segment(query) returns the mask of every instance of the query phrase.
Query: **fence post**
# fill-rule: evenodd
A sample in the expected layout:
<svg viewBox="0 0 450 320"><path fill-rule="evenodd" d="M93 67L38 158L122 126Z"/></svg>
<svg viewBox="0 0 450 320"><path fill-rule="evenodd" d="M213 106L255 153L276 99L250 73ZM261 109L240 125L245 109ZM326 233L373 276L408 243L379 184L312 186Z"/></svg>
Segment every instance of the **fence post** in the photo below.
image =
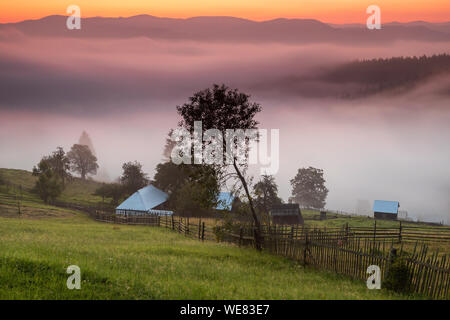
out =
<svg viewBox="0 0 450 320"><path fill-rule="evenodd" d="M173 215L171 216L172 230L174 230L174 216Z"/></svg>
<svg viewBox="0 0 450 320"><path fill-rule="evenodd" d="M240 229L239 238L239 247L241 247L243 239L243 229L241 225Z"/></svg>
<svg viewBox="0 0 450 320"><path fill-rule="evenodd" d="M185 235L188 236L189 234L189 217L187 217L186 222Z"/></svg>
<svg viewBox="0 0 450 320"><path fill-rule="evenodd" d="M269 250L271 250L273 254L273 241L272 228L270 224L269 224L267 228L267 235L269 242Z"/></svg>
<svg viewBox="0 0 450 320"><path fill-rule="evenodd" d="M376 229L377 224L375 220L374 227L374 238L373 240L375 243L376 239L376 235L377 227Z"/></svg>
<svg viewBox="0 0 450 320"><path fill-rule="evenodd" d="M201 218L199 219L198 232L198 239L201 239Z"/></svg>
<svg viewBox="0 0 450 320"><path fill-rule="evenodd" d="M346 242L348 240L349 232L349 225L347 221L346 226L345 230L346 230L345 238Z"/></svg>
<svg viewBox="0 0 450 320"><path fill-rule="evenodd" d="M309 231L305 230L305 245L303 255L303 265L307 265L307 260L306 256L307 258L308 242L308 232Z"/></svg>
<svg viewBox="0 0 450 320"><path fill-rule="evenodd" d="M19 201L19 198L17 202L18 208L18 214L20 218L21 212L20 199Z"/></svg>
<svg viewBox="0 0 450 320"><path fill-rule="evenodd" d="M390 251L388 265L386 274L385 278L389 275L392 264L395 262L397 255L397 249L392 247Z"/></svg>
<svg viewBox="0 0 450 320"><path fill-rule="evenodd" d="M402 223L400 220L399 231L399 243L401 243L402 239Z"/></svg>
<svg viewBox="0 0 450 320"><path fill-rule="evenodd" d="M204 241L205 226L205 224L206 223L202 222L202 227L201 240Z"/></svg>
<svg viewBox="0 0 450 320"><path fill-rule="evenodd" d="M275 228L274 232L275 238L275 253L278 254L278 242L279 244L278 238L278 234L279 230L278 225L275 225L274 228Z"/></svg>

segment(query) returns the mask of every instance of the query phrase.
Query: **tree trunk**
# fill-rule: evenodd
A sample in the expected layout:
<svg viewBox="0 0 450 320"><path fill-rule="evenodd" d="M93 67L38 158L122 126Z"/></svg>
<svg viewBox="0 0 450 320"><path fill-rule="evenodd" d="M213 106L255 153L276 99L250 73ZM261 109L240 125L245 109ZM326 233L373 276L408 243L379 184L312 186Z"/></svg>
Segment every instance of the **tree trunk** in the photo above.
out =
<svg viewBox="0 0 450 320"><path fill-rule="evenodd" d="M248 189L248 186L236 163L236 160L234 160L233 165L238 176L242 183L248 199L252 215L255 225L254 234L255 242L255 246L257 250L262 250L261 226L259 220L257 216L254 208L252 199Z"/></svg>

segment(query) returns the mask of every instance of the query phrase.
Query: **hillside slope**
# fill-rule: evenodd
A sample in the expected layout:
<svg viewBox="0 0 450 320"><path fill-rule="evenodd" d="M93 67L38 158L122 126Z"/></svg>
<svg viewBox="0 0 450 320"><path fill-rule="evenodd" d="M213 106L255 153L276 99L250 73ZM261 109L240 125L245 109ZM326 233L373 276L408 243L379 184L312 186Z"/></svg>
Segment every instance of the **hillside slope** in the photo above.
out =
<svg viewBox="0 0 450 320"><path fill-rule="evenodd" d="M0 216L18 216L20 211L22 217L38 218L43 217L66 216L78 213L72 210L64 209L45 204L32 190L36 182L37 178L33 176L31 172L25 170L0 168L0 176L4 182L0 187ZM102 197L92 195L101 183L91 180L84 181L78 178L73 178L67 185L63 193L57 200L59 202L74 203L85 206L92 206L96 207L102 205Z"/></svg>
<svg viewBox="0 0 450 320"><path fill-rule="evenodd" d="M340 276L303 267L290 260L246 248L189 239L170 230L154 227L115 225L95 222L86 218L76 217L67 219L35 220L0 218L0 299L400 299L409 298L384 290L369 290L364 282L351 280ZM66 290L67 275L64 270L70 265L77 265L81 268L82 282L80 290Z"/></svg>
<svg viewBox="0 0 450 320"><path fill-rule="evenodd" d="M424 93L445 98L450 97L450 55L445 53L428 56L415 57L394 57L383 59L358 60L324 68L319 68L307 75L263 79L256 88L260 90L271 91L275 89L286 95L294 94L304 97L317 98L330 97L344 99L363 98L379 94L398 95L405 94L423 86L431 86Z"/></svg>

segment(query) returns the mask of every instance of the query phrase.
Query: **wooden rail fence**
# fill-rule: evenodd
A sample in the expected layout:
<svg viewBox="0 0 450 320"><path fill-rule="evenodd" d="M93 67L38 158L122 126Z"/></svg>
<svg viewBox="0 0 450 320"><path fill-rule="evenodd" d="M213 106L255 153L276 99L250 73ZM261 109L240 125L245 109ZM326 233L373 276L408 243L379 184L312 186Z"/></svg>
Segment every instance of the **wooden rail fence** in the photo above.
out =
<svg viewBox="0 0 450 320"><path fill-rule="evenodd" d="M407 269L408 281L407 291L437 299L450 299L450 258L447 253L441 255L437 252L429 255L427 244L416 241L413 250L405 249L403 239L399 241L397 232L391 237L386 237L387 231L379 228L375 231L369 228L354 228L354 227L319 229L290 226L262 226L263 249L271 253L294 259L305 265L334 272L365 281L368 277L367 266L376 265L380 267L382 284L388 276L389 271L394 261L401 260ZM160 226L202 241L220 241L232 243L241 246L254 246L253 227L249 225L232 225L210 226L199 220L193 223L192 219L173 216L121 216L97 211L90 214L95 220L105 222L123 224ZM367 232L371 236L365 236Z"/></svg>

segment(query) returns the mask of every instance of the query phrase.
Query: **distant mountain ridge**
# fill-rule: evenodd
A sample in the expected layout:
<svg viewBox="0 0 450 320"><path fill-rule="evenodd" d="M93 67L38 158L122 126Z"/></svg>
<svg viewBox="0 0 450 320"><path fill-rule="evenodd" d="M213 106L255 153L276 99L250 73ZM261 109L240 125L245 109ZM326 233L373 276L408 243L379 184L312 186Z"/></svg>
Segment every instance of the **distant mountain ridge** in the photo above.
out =
<svg viewBox="0 0 450 320"><path fill-rule="evenodd" d="M171 18L163 18L147 15L141 15L124 18L105 18L101 17L83 18L81 30L67 30L66 25L67 16L54 15L35 20L31 20L15 23L0 24L0 31L15 30L27 35L46 37L52 36L71 37L118 38L145 37L155 39L207 41L266 42L301 43L327 42L338 43L382 43L400 40L425 41L450 41L450 23L440 23L436 24L425 22L401 23L389 23L382 25L382 30L369 30L361 25L336 25L328 24L312 19L286 19L282 18L259 22L240 18L220 16L214 16L194 17L185 19Z"/></svg>

